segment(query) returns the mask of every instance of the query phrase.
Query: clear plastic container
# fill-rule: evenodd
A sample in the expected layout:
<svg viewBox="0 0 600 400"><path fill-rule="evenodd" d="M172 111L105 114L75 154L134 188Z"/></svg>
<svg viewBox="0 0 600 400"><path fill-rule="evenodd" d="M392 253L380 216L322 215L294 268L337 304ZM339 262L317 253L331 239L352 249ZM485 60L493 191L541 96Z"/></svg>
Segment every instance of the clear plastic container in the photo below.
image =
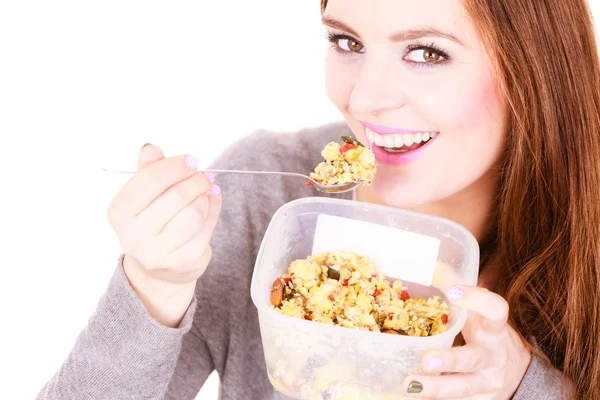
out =
<svg viewBox="0 0 600 400"><path fill-rule="evenodd" d="M318 215L325 214L360 220L439 238L440 245L433 286L427 287L403 281L412 297L428 297L437 295L446 301L446 290L454 284L475 285L478 277L479 247L474 237L463 227L451 221L419 213L346 200L312 197L293 201L280 208L273 217L264 237L256 262L251 285L251 296L258 311L260 329L269 379L277 390L290 397L298 399L398 399L403 392L402 383L407 374L424 373L419 362L426 351L437 348L449 348L466 322L467 311L449 304L450 316L446 333L428 337L415 337L385 334L323 324L282 315L273 309L270 303L270 290L274 280L285 272L292 261L310 256Z"/></svg>

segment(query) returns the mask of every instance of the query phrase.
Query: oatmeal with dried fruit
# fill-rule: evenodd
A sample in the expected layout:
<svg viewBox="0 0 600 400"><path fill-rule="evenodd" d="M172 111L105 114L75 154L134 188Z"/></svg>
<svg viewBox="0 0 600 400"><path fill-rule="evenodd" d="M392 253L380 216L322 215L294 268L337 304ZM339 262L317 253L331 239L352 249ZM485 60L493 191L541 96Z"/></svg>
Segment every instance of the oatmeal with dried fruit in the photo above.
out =
<svg viewBox="0 0 600 400"><path fill-rule="evenodd" d="M332 142L326 145L321 154L325 160L319 164L311 174L310 177L316 181L324 185L333 185L362 182L366 185L371 185L376 172L375 157L372 151L367 147L363 146L360 142L348 137L342 137L345 143L342 145L336 142Z"/></svg>
<svg viewBox="0 0 600 400"><path fill-rule="evenodd" d="M274 282L271 292L271 303L277 311L285 315L327 324L377 332L414 336L432 336L446 331L449 315L448 305L436 295L427 299L411 298L401 281L390 281L382 277L371 260L351 252L332 252L293 261L285 274Z"/></svg>

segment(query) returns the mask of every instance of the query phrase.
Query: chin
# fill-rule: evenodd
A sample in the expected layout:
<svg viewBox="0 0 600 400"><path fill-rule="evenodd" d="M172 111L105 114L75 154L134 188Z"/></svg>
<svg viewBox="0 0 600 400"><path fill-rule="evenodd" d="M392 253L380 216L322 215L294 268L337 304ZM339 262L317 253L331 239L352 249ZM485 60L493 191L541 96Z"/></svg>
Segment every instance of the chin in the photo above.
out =
<svg viewBox="0 0 600 400"><path fill-rule="evenodd" d="M404 179L399 176L389 176L384 173L376 176L371 187L371 189L375 195L383 204L394 207L406 209L413 209L422 205L430 203L434 201L431 190L427 185L417 184L413 184L408 180Z"/></svg>

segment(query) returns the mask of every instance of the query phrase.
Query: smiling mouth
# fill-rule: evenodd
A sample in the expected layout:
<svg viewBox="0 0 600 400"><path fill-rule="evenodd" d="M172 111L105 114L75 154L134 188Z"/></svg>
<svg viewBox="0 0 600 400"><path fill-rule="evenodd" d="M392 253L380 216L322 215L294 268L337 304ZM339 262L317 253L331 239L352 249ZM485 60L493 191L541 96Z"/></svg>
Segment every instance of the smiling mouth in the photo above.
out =
<svg viewBox="0 0 600 400"><path fill-rule="evenodd" d="M437 132L425 132L396 134L389 134L381 135L366 127L366 134L369 142L384 149L386 151L392 153L404 153L418 149L433 139L435 139L438 134Z"/></svg>

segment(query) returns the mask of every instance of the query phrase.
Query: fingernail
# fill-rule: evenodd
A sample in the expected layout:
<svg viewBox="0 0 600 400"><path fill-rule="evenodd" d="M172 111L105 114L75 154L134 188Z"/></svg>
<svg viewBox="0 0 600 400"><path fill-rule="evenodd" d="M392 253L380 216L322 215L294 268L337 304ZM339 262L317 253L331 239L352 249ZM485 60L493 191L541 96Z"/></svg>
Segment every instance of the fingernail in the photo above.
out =
<svg viewBox="0 0 600 400"><path fill-rule="evenodd" d="M212 173L208 172L205 173L206 176L210 182L210 183L214 183L215 179L214 180L214 175Z"/></svg>
<svg viewBox="0 0 600 400"><path fill-rule="evenodd" d="M417 381L411 381L408 386L407 391L407 393L421 393L423 390L423 384Z"/></svg>
<svg viewBox="0 0 600 400"><path fill-rule="evenodd" d="M217 196L219 196L221 194L221 190L219 186L214 184L210 191L213 194Z"/></svg>
<svg viewBox="0 0 600 400"><path fill-rule="evenodd" d="M186 157L184 161L187 167L192 169L196 169L198 165L198 160L193 156L190 155Z"/></svg>
<svg viewBox="0 0 600 400"><path fill-rule="evenodd" d="M437 357L433 357L430 361L428 368L430 371L434 371L439 370L442 368L442 362L441 358Z"/></svg>
<svg viewBox="0 0 600 400"><path fill-rule="evenodd" d="M463 290L457 287L453 287L448 290L447 295L450 300L459 300L463 297L464 293Z"/></svg>
<svg viewBox="0 0 600 400"><path fill-rule="evenodd" d="M152 143L147 143L145 144L140 148L143 149L147 146L151 144Z"/></svg>

